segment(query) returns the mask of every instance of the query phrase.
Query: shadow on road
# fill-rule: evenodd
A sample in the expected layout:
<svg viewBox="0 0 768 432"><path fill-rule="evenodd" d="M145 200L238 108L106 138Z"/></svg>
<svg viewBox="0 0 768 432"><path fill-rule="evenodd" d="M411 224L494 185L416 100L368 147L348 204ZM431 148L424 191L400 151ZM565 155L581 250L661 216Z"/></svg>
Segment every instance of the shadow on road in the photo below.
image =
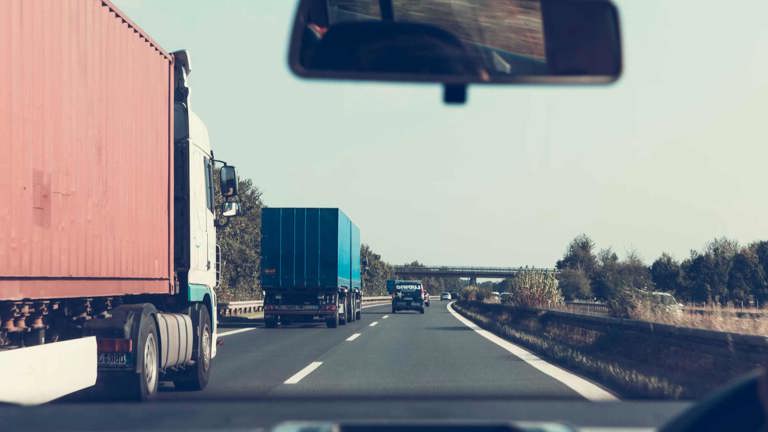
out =
<svg viewBox="0 0 768 432"><path fill-rule="evenodd" d="M293 323L281 324L276 328L279 330L293 330L315 328L326 328L326 324L320 321L312 323ZM275 330L273 329L267 329L270 330Z"/></svg>
<svg viewBox="0 0 768 432"><path fill-rule="evenodd" d="M218 322L218 326L221 328L239 328L259 326L263 326L263 319L251 319L247 318L229 317L231 318L220 319Z"/></svg>

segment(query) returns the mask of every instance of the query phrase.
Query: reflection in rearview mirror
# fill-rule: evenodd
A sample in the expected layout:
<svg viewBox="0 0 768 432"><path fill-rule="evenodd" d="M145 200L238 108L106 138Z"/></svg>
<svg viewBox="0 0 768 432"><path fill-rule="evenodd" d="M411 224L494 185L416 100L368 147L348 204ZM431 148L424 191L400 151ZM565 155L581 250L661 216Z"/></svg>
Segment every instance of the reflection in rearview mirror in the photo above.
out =
<svg viewBox="0 0 768 432"><path fill-rule="evenodd" d="M537 82L589 83L614 81L621 73L621 45L617 10L609 0L349 0L303 0L296 16L290 55L291 67L299 76L312 77L368 80L427 81L450 84Z"/></svg>
<svg viewBox="0 0 768 432"><path fill-rule="evenodd" d="M226 165L221 168L220 173L220 184L221 194L225 197L229 198L238 195L238 180L236 170L233 166Z"/></svg>

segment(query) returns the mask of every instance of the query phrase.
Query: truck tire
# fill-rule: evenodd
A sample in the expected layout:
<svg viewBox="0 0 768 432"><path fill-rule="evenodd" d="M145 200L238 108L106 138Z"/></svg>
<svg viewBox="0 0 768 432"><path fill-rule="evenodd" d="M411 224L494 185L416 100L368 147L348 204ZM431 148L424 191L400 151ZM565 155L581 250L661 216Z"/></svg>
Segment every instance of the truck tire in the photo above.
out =
<svg viewBox="0 0 768 432"><path fill-rule="evenodd" d="M159 353L158 336L155 322L152 316L145 316L140 325L137 355L137 360L141 361L141 367L138 373L130 373L124 376L124 380L119 380L121 385L122 389L115 388L116 392L121 392L125 399L137 401L146 401L152 399L157 395L159 378L160 373L159 368L159 362L160 358Z"/></svg>
<svg viewBox="0 0 768 432"><path fill-rule="evenodd" d="M211 355L212 343L212 333L210 317L208 309L204 304L199 307L193 309L193 322L197 324L193 348L195 364L184 369L174 381L176 389L186 391L197 391L202 390L207 386L210 376Z"/></svg>
<svg viewBox="0 0 768 432"><path fill-rule="evenodd" d="M354 295L350 300L350 305L349 322L354 322L356 319L356 310L355 312L356 302Z"/></svg>
<svg viewBox="0 0 768 432"><path fill-rule="evenodd" d="M339 317L338 313L333 316L334 317L329 318L326 320L326 324L328 328L337 328L339 324Z"/></svg>
<svg viewBox="0 0 768 432"><path fill-rule="evenodd" d="M344 303L344 313L341 315L339 315L338 321L340 325L344 325L347 323L347 319L349 312L348 302L348 298L345 298Z"/></svg>
<svg viewBox="0 0 768 432"><path fill-rule="evenodd" d="M355 316L356 320L361 320L361 310L358 310L355 312Z"/></svg>
<svg viewBox="0 0 768 432"><path fill-rule="evenodd" d="M352 295L348 295L346 300L345 313L345 324L353 321L353 309L352 311L353 302Z"/></svg>
<svg viewBox="0 0 768 432"><path fill-rule="evenodd" d="M423 314L425 313L425 308L423 307L421 307L419 311L422 315Z"/></svg>
<svg viewBox="0 0 768 432"><path fill-rule="evenodd" d="M269 317L271 318L266 318L264 319L265 327L268 328L276 328L278 323L277 318L275 317Z"/></svg>

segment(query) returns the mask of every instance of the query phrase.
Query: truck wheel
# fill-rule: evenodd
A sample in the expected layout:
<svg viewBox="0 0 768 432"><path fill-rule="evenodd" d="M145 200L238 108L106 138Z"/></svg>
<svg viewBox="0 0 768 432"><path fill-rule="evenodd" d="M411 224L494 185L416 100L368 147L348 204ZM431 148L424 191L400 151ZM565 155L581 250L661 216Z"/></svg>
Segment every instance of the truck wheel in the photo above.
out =
<svg viewBox="0 0 768 432"><path fill-rule="evenodd" d="M354 298L353 297L350 301L350 306L349 321L353 323L356 319L356 314L355 310L356 302Z"/></svg>
<svg viewBox="0 0 768 432"><path fill-rule="evenodd" d="M212 337L211 323L208 309L204 304L196 310L195 322L197 322L196 337L194 342L196 345L196 354L194 366L187 367L174 382L176 389L188 391L198 391L203 389L207 386L210 376Z"/></svg>
<svg viewBox="0 0 768 432"><path fill-rule="evenodd" d="M347 300L345 300L344 305L344 314L340 315L338 320L339 324L344 325L346 324L348 320L347 320L349 312L349 309Z"/></svg>
<svg viewBox="0 0 768 432"><path fill-rule="evenodd" d="M339 324L339 316L337 312L334 316L334 317L326 319L326 324L328 328L337 328Z"/></svg>
<svg viewBox="0 0 768 432"><path fill-rule="evenodd" d="M361 310L357 310L355 313L355 319L357 320L361 320Z"/></svg>
<svg viewBox="0 0 768 432"><path fill-rule="evenodd" d="M269 317L271 318L266 318L264 319L265 327L268 328L276 328L278 323L276 317Z"/></svg>
<svg viewBox="0 0 768 432"><path fill-rule="evenodd" d="M140 360L142 365L141 370L137 373L131 373L125 376L125 380L119 380L113 388L116 393L120 393L120 400L124 397L129 400L142 401L150 400L156 396L158 390L159 374L159 360L158 339L156 327L153 317L149 316L142 320L139 335L139 339L137 355L137 360Z"/></svg>
<svg viewBox="0 0 768 432"><path fill-rule="evenodd" d="M421 307L419 311L422 315L423 314L425 313L425 308L423 307Z"/></svg>

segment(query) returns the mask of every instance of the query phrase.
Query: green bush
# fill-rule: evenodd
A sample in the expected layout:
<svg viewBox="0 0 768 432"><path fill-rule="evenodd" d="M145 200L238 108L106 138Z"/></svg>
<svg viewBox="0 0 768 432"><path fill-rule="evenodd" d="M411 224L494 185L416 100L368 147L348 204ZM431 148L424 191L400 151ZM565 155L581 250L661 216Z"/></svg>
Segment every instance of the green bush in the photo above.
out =
<svg viewBox="0 0 768 432"><path fill-rule="evenodd" d="M492 291L489 287L467 286L462 289L459 294L461 300L470 301L476 301L483 302L488 300L492 298Z"/></svg>

